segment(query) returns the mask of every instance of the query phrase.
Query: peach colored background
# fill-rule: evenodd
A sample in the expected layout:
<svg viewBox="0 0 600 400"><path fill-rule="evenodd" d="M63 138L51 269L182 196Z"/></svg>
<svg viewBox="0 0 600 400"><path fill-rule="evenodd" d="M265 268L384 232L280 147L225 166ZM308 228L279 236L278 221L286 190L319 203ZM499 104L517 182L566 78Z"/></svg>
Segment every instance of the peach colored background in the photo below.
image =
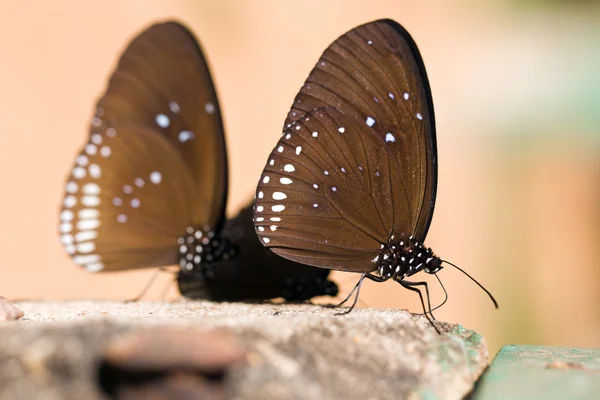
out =
<svg viewBox="0 0 600 400"><path fill-rule="evenodd" d="M501 345L510 342L600 347L599 161L597 139L600 123L594 118L600 99L590 87L600 88L597 74L600 58L591 37L599 37L596 8L560 6L541 9L508 1L428 1L269 0L239 1L104 1L99 3L65 0L50 2L10 2L3 5L0 20L0 174L2 192L0 212L0 295L15 299L127 298L138 294L153 272L88 275L72 265L60 246L56 231L64 179L79 147L83 144L93 105L126 41L153 21L176 18L186 23L200 38L215 77L224 113L231 170L230 215L249 199L268 154L276 142L291 101L324 48L339 35L359 24L382 17L395 18L412 33L424 57L433 91L438 130L440 177L438 202L427 245L473 274L496 295L502 308L495 312L483 293L457 272L447 269L440 274L450 293L450 302L437 313L438 318L459 322L484 334L493 352ZM361 296L362 305L419 309L417 299L393 283L379 284L367 282ZM339 273L335 275L346 293L358 277ZM154 286L148 298L157 298L169 277L162 276L163 283ZM434 299L441 299L439 288L434 285Z"/></svg>

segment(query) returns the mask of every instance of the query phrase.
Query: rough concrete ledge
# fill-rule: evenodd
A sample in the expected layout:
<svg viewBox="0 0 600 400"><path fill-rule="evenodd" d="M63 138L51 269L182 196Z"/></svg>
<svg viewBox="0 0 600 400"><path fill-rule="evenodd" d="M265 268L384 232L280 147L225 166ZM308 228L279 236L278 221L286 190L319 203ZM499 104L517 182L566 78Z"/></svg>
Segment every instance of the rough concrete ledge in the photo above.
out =
<svg viewBox="0 0 600 400"><path fill-rule="evenodd" d="M114 338L124 333L159 325L231 331L246 351L245 364L230 370L223 384L225 397L236 399L460 399L471 390L475 381L487 365L487 349L482 336L461 326L441 323L437 326L444 333L439 336L424 318L398 310L376 309L358 309L346 316L335 316L339 310L310 305L284 305L198 302L191 301L122 303L117 302L82 301L78 302L20 302L15 305L26 313L20 321L0 323L0 399L61 399L66 398L104 399L110 397L100 389L97 376L102 349Z"/></svg>

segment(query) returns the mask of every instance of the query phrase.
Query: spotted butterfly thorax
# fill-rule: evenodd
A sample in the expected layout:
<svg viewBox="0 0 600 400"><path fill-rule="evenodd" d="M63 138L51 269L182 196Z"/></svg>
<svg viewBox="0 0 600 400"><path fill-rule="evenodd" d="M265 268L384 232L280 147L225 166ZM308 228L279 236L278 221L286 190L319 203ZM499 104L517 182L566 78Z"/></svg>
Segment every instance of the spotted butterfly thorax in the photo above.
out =
<svg viewBox="0 0 600 400"><path fill-rule="evenodd" d="M77 157L67 179L59 224L60 240L74 263L91 272L108 271L175 265L180 265L179 281L189 283L197 280L203 285L210 285L221 263L227 264L223 270L231 271L234 259L241 259L238 247L223 232L228 185L227 158L223 124L218 100L208 66L198 42L187 28L176 22L153 24L134 38L121 56L104 93L97 103L87 142ZM195 297L199 292L195 285L179 286L183 296ZM276 297L281 294L272 290L267 294L254 290L251 294L257 298ZM323 274L315 268L312 274L321 286ZM215 285L224 284L225 273L219 273ZM280 284L282 292L287 290L285 281L275 280L274 285ZM312 268L303 273L310 279ZM270 252L256 244L265 254ZM237 279L236 283L242 286L243 280ZM248 214L248 225L253 222ZM269 273L263 269L256 273Z"/></svg>
<svg viewBox="0 0 600 400"><path fill-rule="evenodd" d="M394 280L411 290L421 293L415 286L427 287L425 282L411 282L406 279L421 271L434 275L442 269L442 261L424 243L434 210L437 181L437 157L433 103L425 68L415 42L404 28L393 20L379 20L356 27L340 37L326 49L296 97L285 122L282 136L269 157L258 184L253 218L257 234L265 246L284 258L315 267L362 273L361 282L364 277L377 281Z"/></svg>

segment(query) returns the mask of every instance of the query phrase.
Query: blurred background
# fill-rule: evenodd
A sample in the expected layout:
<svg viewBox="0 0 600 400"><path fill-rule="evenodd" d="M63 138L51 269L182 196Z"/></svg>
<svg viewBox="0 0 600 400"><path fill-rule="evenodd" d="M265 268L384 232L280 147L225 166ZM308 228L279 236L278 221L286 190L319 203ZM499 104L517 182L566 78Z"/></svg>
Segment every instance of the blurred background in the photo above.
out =
<svg viewBox="0 0 600 400"><path fill-rule="evenodd" d="M293 98L323 50L337 37L357 25L382 17L393 18L405 26L418 44L426 65L433 93L437 121L440 175L436 210L427 242L438 254L467 270L496 295L501 307L497 312L481 290L456 271L447 268L440 273L451 299L436 315L439 319L458 322L485 335L492 356L503 343L528 343L585 347L600 347L600 18L598 1L468 0L447 1L371 0L236 1L186 0L106 0L97 5L76 0L50 2L11 2L4 4L0 21L0 168L1 190L0 225L0 295L13 299L128 298L137 295L153 273L149 271L92 275L74 266L63 251L57 235L58 213L65 179L79 146L83 145L94 106L120 53L131 37L153 22L175 17L187 24L201 41L215 78L225 119L230 165L230 216L251 199L267 156L280 136L282 125ZM361 306L406 308L419 313L419 300L396 284L366 282L361 295ZM358 275L335 273L344 295L353 287ZM158 299L168 276L149 293L148 299ZM442 300L442 291L433 285L433 302ZM174 285L169 297L177 295Z"/></svg>

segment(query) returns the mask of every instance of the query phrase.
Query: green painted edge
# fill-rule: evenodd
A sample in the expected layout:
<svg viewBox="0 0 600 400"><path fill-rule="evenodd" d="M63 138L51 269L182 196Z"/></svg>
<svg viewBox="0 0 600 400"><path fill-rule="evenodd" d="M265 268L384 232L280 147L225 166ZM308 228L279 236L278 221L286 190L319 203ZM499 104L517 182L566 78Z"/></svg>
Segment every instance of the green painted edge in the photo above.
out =
<svg viewBox="0 0 600 400"><path fill-rule="evenodd" d="M498 353L487 370L479 380L473 393L469 398L473 400L513 400L600 399L600 350L575 348L523 345L506 345Z"/></svg>

